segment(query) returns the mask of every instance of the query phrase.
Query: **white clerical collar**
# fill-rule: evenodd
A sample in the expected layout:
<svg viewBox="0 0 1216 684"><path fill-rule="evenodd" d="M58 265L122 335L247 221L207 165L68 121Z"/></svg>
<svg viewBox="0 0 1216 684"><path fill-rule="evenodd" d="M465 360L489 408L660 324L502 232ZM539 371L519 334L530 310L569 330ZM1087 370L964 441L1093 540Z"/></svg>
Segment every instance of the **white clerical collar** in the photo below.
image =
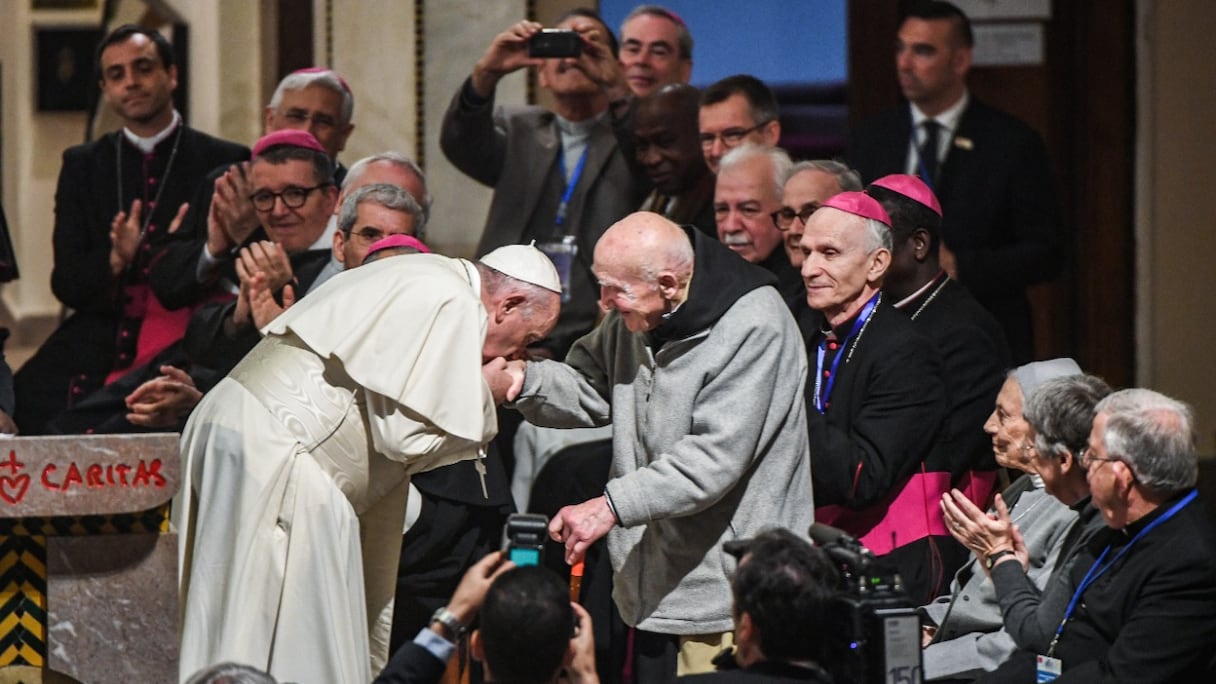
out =
<svg viewBox="0 0 1216 684"><path fill-rule="evenodd" d="M558 128L564 135L576 137L586 137L604 114L601 114L582 121L571 121L555 114L555 118Z"/></svg>
<svg viewBox="0 0 1216 684"><path fill-rule="evenodd" d="M941 113L933 117L929 117L914 104L911 104L913 130L917 130L924 121L931 118L942 126L952 135L957 129L959 120L969 101L969 93L965 90L959 100Z"/></svg>
<svg viewBox="0 0 1216 684"><path fill-rule="evenodd" d="M932 287L937 282L938 278L941 274L940 273L929 281L919 289L910 295L899 301L894 304L894 307L898 309L902 309L922 295Z"/></svg>
<svg viewBox="0 0 1216 684"><path fill-rule="evenodd" d="M124 127L122 131L127 140L136 147L146 154L151 154L158 144L170 136L181 122L181 117L178 111L174 108L172 120L164 129L149 137L143 137L136 134L128 128Z"/></svg>

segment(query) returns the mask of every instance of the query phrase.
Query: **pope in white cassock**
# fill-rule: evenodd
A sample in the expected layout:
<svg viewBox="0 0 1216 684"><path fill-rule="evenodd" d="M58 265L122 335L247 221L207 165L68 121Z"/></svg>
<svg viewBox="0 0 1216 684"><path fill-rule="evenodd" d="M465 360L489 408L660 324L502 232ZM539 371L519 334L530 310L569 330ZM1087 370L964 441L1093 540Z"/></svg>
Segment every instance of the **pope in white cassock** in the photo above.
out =
<svg viewBox="0 0 1216 684"><path fill-rule="evenodd" d="M508 245L474 262L425 254L393 257L340 273L264 328L265 338L198 405L181 436L184 484L172 512L178 533L182 608L181 678L217 662L234 661L265 669L282 682L367 683L386 661L409 475L474 457L496 433L495 405L519 388L501 385L499 369L551 329L558 315L561 287L552 262L534 247Z"/></svg>

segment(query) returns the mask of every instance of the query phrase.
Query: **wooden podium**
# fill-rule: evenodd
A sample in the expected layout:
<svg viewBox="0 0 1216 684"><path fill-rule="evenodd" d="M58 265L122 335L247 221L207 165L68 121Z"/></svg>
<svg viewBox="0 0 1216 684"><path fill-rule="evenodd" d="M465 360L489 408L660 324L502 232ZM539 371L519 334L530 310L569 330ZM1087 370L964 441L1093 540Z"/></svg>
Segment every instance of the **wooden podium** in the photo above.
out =
<svg viewBox="0 0 1216 684"><path fill-rule="evenodd" d="M169 533L168 507L180 484L178 434L122 435L12 438L0 439L0 682L115 682L168 683L177 681L179 612L176 534Z"/></svg>

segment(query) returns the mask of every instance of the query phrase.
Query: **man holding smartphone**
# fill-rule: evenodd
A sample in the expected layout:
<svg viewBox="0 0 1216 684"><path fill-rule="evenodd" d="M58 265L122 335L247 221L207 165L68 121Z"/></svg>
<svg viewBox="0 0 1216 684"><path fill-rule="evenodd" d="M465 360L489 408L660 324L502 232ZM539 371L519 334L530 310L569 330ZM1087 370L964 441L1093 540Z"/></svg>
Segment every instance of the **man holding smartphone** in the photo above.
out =
<svg viewBox="0 0 1216 684"><path fill-rule="evenodd" d="M588 10L571 10L555 24L567 33L542 32L542 24L521 20L495 37L453 99L443 121L440 144L446 156L462 173L496 190L476 254L481 255L503 245L534 243L556 261L564 287L562 311L553 333L539 346L560 359L573 341L593 327L598 314L595 280L590 270L592 250L603 230L636 208L645 194L630 169L632 138L631 94L617 58L616 40L597 14ZM553 95L552 110L537 106L494 106L495 88L502 77L529 66L537 69L539 85Z"/></svg>

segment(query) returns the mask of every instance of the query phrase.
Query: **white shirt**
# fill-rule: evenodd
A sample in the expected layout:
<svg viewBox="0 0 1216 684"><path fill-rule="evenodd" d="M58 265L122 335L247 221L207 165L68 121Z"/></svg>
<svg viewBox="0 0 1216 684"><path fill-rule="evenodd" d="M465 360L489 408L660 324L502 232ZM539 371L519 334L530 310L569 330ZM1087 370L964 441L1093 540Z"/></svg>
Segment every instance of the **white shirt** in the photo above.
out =
<svg viewBox="0 0 1216 684"><path fill-rule="evenodd" d="M927 120L932 119L941 126L938 142L938 153L937 157L939 164L944 160L955 135L961 116L969 101L969 94L965 91L963 96L953 105L936 116L930 117L923 113L915 104L911 104L912 122L912 134L909 144L907 160L905 167L907 174L918 175L919 171L918 156L919 147L924 144L926 136L925 128L921 125Z"/></svg>

